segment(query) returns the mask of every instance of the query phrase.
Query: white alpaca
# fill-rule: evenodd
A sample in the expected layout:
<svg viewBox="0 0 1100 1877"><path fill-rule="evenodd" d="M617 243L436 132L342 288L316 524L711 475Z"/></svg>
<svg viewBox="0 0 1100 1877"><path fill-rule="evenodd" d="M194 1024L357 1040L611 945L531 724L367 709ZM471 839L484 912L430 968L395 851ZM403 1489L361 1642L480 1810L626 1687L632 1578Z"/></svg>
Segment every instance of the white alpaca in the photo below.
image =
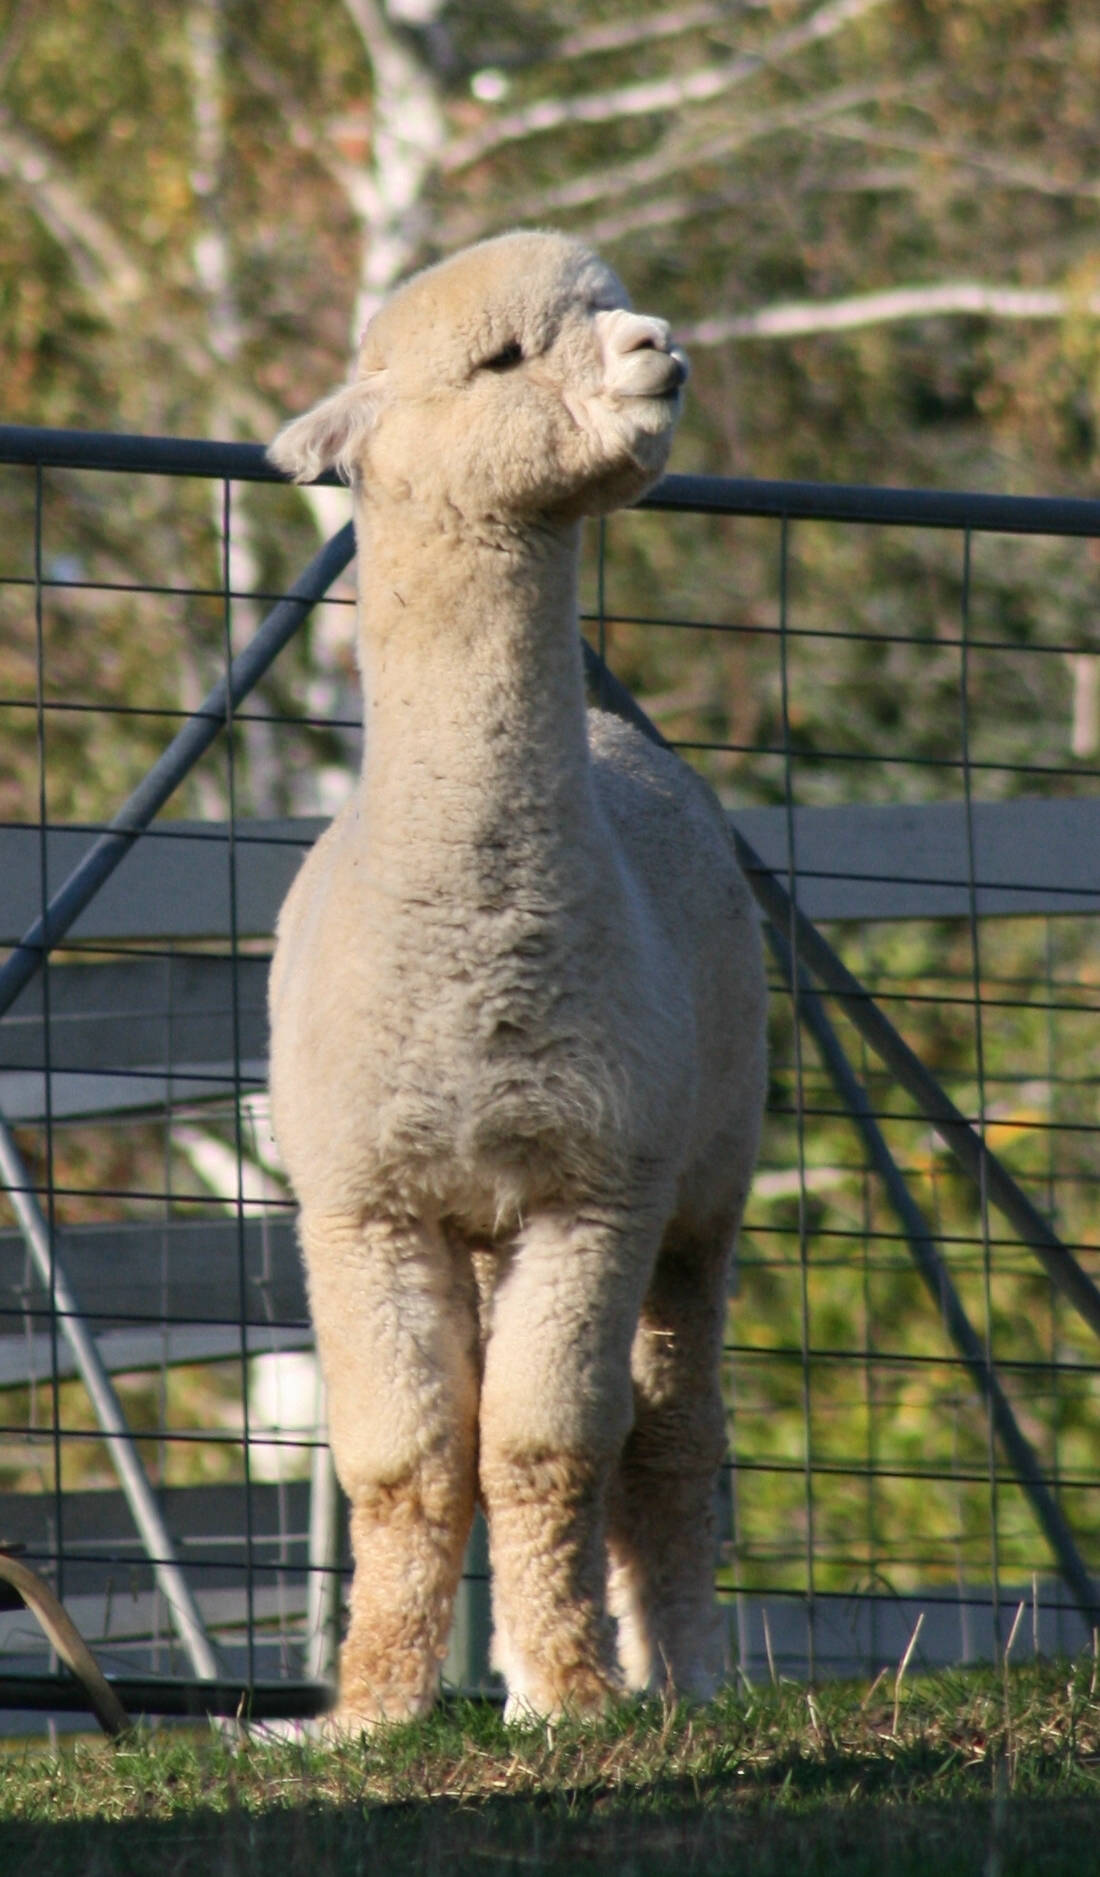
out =
<svg viewBox="0 0 1100 1877"><path fill-rule="evenodd" d="M557 234L518 232L468 250L406 283L370 322L353 381L281 433L271 455L300 480L336 463L355 487L366 749L358 791L307 859L281 914L271 991L274 1126L297 1196L337 1472L350 1500L356 1566L336 1723L349 1729L423 1714L434 1698L475 1500L484 1504L490 1532L496 1650L513 1710L593 1712L622 1686L708 1694L720 1669L711 1504L725 1437L719 1378L728 1266L757 1148L764 1076L764 988L757 924L716 800L678 759L584 705L576 594L579 518L635 499L663 469L687 370L662 321L633 314L618 278L581 243Z"/></svg>

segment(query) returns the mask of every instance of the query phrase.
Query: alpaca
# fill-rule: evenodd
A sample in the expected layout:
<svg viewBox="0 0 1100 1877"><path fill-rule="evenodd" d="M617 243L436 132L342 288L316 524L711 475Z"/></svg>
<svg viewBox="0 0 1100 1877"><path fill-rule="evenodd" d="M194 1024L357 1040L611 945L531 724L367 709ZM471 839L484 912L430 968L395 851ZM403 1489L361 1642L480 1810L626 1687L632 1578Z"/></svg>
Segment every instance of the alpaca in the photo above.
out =
<svg viewBox="0 0 1100 1877"><path fill-rule="evenodd" d="M636 499L664 467L688 368L663 321L635 314L616 275L575 238L520 230L461 252L403 284L368 325L353 381L284 429L270 450L275 463L302 481L335 464L353 485L360 571L359 639L366 744L358 790L306 859L281 912L270 984L274 1129L296 1195L335 1464L349 1501L355 1568L334 1725L349 1732L424 1714L434 1699L475 1502L483 1504L490 1533L495 1662L506 1680L509 1714L597 1713L622 1689L709 1695L722 1665L713 1585L713 1491L725 1444L719 1370L730 1258L757 1150L764 1081L764 982L757 922L718 802L684 764L617 719L585 711L576 597L580 519Z"/></svg>

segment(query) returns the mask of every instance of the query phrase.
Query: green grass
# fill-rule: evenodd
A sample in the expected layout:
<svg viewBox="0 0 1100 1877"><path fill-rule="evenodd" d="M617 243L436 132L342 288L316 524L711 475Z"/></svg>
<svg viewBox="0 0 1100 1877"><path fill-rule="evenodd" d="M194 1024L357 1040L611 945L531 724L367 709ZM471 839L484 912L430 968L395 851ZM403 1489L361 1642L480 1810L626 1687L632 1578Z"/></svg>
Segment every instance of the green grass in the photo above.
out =
<svg viewBox="0 0 1100 1877"><path fill-rule="evenodd" d="M505 1729L495 1711L462 1704L368 1742L331 1749L316 1744L139 1730L118 1743L75 1741L53 1756L40 1745L12 1748L0 1762L0 1870L46 1877L250 1877L270 1865L271 1877L355 1877L387 1873L568 1871L571 1877L657 1877L657 1873L755 1873L786 1877L843 1871L858 1876L1058 1877L1100 1871L1100 1705L1092 1662L1012 1670L1008 1676L963 1672L895 1683L728 1692L706 1709L626 1708L597 1727Z"/></svg>

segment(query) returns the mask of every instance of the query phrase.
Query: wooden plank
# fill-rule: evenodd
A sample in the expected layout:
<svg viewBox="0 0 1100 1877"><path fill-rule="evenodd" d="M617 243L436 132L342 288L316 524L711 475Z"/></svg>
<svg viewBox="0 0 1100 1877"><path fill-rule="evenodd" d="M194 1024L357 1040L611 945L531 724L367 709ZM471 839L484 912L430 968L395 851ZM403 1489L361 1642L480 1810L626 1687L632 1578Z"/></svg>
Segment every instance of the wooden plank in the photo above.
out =
<svg viewBox="0 0 1100 1877"><path fill-rule="evenodd" d="M239 1327L168 1322L162 1327L153 1325L130 1329L113 1329L95 1337L100 1362L110 1375L123 1375L207 1363L233 1362L287 1352L313 1349L312 1329L248 1325L243 1336ZM71 1378L77 1374L76 1362L64 1337L59 1338L56 1347L48 1333L8 1335L4 1329L16 1320L10 1313L0 1324L0 1389Z"/></svg>
<svg viewBox="0 0 1100 1877"><path fill-rule="evenodd" d="M62 964L51 969L49 987L49 1051L43 1018L44 987L40 976L31 981L0 1025L0 1071L45 1068L98 1071L106 1067L159 1067L177 1062L232 1062L236 1043L242 1056L267 1056L266 992L268 957L242 956L237 958L172 951L154 959L138 957L104 963Z"/></svg>
<svg viewBox="0 0 1100 1877"><path fill-rule="evenodd" d="M235 959L185 950L202 933L228 943L228 833L220 824L165 824L160 832L144 838L78 928L86 938L155 941L176 921L170 949L160 957L53 966L49 988L50 1032L44 1032L41 979L34 980L0 1024L0 1110L12 1121L39 1119L46 1111L45 1065L51 1067L50 1108L56 1118L163 1109L262 1087L266 1079L266 957L239 953ZM735 819L766 863L786 881L791 833L798 903L812 919L823 921L966 917L969 913L968 854L974 840L977 916L1095 913L1100 907L1100 800L976 803L970 833L962 803L828 808L742 810ZM269 932L288 883L320 820L242 823L236 842L239 933ZM0 874L13 888L4 898L13 933L33 911L26 869L34 875L39 854L36 830L0 829ZM71 841L72 830L54 830L51 843Z"/></svg>
<svg viewBox="0 0 1100 1877"><path fill-rule="evenodd" d="M294 1209L288 1205L285 1211L244 1219L239 1230L233 1217L175 1218L160 1224L122 1222L65 1227L59 1236L68 1277L86 1317L103 1330L148 1322L273 1324L297 1328L308 1321L304 1282L294 1236ZM28 1264L20 1234L10 1229L0 1233L0 1298L6 1311L48 1311L48 1296Z"/></svg>
<svg viewBox="0 0 1100 1877"><path fill-rule="evenodd" d="M235 1069L231 1062L177 1064L169 1072L136 1075L109 1068L81 1073L52 1072L49 1110L54 1120L92 1118L124 1113L161 1113L184 1104L230 1099L238 1087L245 1094L264 1089L267 1078L266 1059L244 1059ZM46 1080L42 1072L0 1072L0 1110L9 1122L28 1122L43 1119L46 1113Z"/></svg>
<svg viewBox="0 0 1100 1877"><path fill-rule="evenodd" d="M248 1499L251 1551L247 1540L243 1483L165 1489L160 1500L205 1618L222 1638L243 1631L248 1611L247 1574L250 1563L253 1620L293 1639L305 1617L309 1514L308 1482L252 1485ZM170 1672L169 1624L154 1598L151 1569L118 1490L70 1492L62 1500L65 1604L112 1670ZM915 1667L926 1669L995 1659L992 1595L988 1583L962 1587L938 1581L904 1594L819 1595L815 1601L815 1663L819 1673L854 1676L896 1668L922 1612L924 1617ZM743 1593L726 1603L736 1654L750 1680L767 1680L772 1662L779 1672L803 1680L808 1672L808 1613L802 1597ZM1002 1612L1025 1602L1027 1614L1016 1642L1018 1655L1074 1656L1090 1645L1086 1625L1057 1582L1041 1579L999 1589ZM26 1545L28 1562L49 1571L59 1552L53 1494L5 1494L0 1519L0 1542ZM49 1654L43 1638L20 1611L0 1616L0 1668L11 1672L46 1667ZM476 1542L468 1552L458 1621L470 1596L484 1596L485 1554ZM259 1651L272 1646L260 1627L255 1638ZM343 1526L342 1565L348 1565L347 1534Z"/></svg>
<svg viewBox="0 0 1100 1877"><path fill-rule="evenodd" d="M791 818L798 905L814 921L966 918L970 912L968 826L963 802L795 809ZM1100 799L1082 800L1021 800L973 805L975 910L980 917L1100 913ZM786 885L790 858L786 810L746 808L731 817L764 861Z"/></svg>
<svg viewBox="0 0 1100 1877"><path fill-rule="evenodd" d="M244 1484L216 1484L161 1489L159 1498L169 1531L191 1558L202 1562L206 1587L219 1588L236 1583L246 1556ZM121 1491L91 1489L66 1492L62 1500L63 1541L67 1572L73 1571L72 1590L80 1595L104 1587L111 1572L117 1575L119 1565L139 1567L151 1576L140 1539ZM283 1558L301 1569L306 1559L309 1522L309 1481L296 1479L278 1486L267 1483L251 1485L248 1509L255 1564L275 1565ZM28 1562L37 1568L57 1555L56 1502L53 1493L8 1492L0 1505L0 1543L27 1547Z"/></svg>
<svg viewBox="0 0 1100 1877"><path fill-rule="evenodd" d="M66 1228L59 1237L67 1273L85 1319L96 1333L100 1355L112 1373L171 1363L238 1358L242 1352L242 1323L250 1353L312 1346L304 1279L294 1234L292 1208L283 1212L244 1219L239 1240L236 1220L221 1217L166 1221L163 1225L124 1223ZM51 1375L55 1353L48 1293L35 1277L18 1232L0 1232L0 1386L21 1385ZM59 1334L55 1350L60 1374L71 1375L74 1366L64 1339Z"/></svg>
<svg viewBox="0 0 1100 1877"><path fill-rule="evenodd" d="M235 1093L237 1086L263 1088L267 1074L266 957L244 955L233 958L173 951L160 957L55 965L50 972L48 1035L43 1014L45 989L40 975L30 982L0 1026L0 1111L12 1122L40 1118L46 1111L46 1067L50 1073L50 1111L56 1119L134 1110L154 1111Z"/></svg>
<svg viewBox="0 0 1100 1877"><path fill-rule="evenodd" d="M941 1582L899 1595L818 1596L815 1605L815 1656L818 1672L852 1676L895 1667L924 1612L917 1664L924 1668L995 1659L991 1589L986 1583L963 1587ZM62 1504L65 1597L90 1642L140 1656L142 1640L168 1631L162 1609L158 1625L150 1571L121 1492L87 1490L65 1494ZM204 1614L218 1630L245 1623L248 1561L243 1483L165 1489L160 1496L166 1522L179 1548ZM309 1482L297 1480L280 1485L253 1483L249 1495L254 1614L261 1621L283 1618L291 1628L304 1618L309 1518ZM801 1597L747 1593L726 1605L739 1658L751 1680L768 1679L768 1639L777 1671L803 1680L808 1670L808 1614ZM1002 1611L1026 1602L1028 1612L1015 1646L1022 1657L1033 1651L1036 1629L1040 1654L1072 1656L1090 1644L1085 1624L1056 1581L1041 1579L1000 1590ZM52 1494L5 1494L0 1515L0 1542L25 1545L31 1565L48 1568L57 1555L56 1503ZM0 1660L15 1671L22 1656L47 1654L25 1621L0 1617ZM467 1552L465 1595L484 1594L485 1555L481 1535ZM346 1525L342 1524L342 1563L348 1560Z"/></svg>
<svg viewBox="0 0 1100 1877"><path fill-rule="evenodd" d="M809 917L824 920L965 917L969 911L967 819L962 802L795 808L793 817L799 902ZM982 915L1086 913L1100 910L1100 799L978 802L973 812L977 912ZM226 938L230 937L230 846L225 823L161 822L146 833L74 927L73 936L84 941ZM268 935L301 858L325 824L316 818L241 822L233 846L236 881L236 931L243 936ZM15 943L42 907L39 834L35 827L0 828L0 875L6 887L0 912L0 943ZM733 817L767 864L786 878L788 869L788 818L785 808L739 808ZM89 843L89 832L57 827L46 837L49 887L55 889Z"/></svg>
<svg viewBox="0 0 1100 1877"><path fill-rule="evenodd" d="M318 819L241 822L230 847L227 824L160 820L136 840L133 848L72 927L70 937L84 941L228 938L234 930L241 936L269 935L277 912L304 855L326 823ZM6 883L0 915L0 943L17 944L93 841L98 829L57 826L47 829L45 890L43 886L40 837L37 827L11 826L0 830L0 878ZM237 915L232 919L234 883Z"/></svg>

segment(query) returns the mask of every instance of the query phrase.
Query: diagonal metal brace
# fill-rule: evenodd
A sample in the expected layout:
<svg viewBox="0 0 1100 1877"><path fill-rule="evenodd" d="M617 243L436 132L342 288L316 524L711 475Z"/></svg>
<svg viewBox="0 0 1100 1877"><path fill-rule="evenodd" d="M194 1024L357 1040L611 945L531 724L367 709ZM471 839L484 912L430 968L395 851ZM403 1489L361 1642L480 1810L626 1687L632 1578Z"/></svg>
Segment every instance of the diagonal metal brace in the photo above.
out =
<svg viewBox="0 0 1100 1877"><path fill-rule="evenodd" d="M219 1666L197 1605L188 1584L113 1383L68 1278L56 1236L41 1211L11 1129L0 1112L0 1182L8 1192L24 1242L44 1288L48 1291L59 1331L68 1342L97 1417L112 1462L174 1624L197 1676L216 1679Z"/></svg>
<svg viewBox="0 0 1100 1877"><path fill-rule="evenodd" d="M875 1118L867 1094L851 1066L817 994L792 959L789 944L774 926L768 926L768 940L797 1005L798 1015L812 1033L829 1076L863 1138L871 1164L883 1182L885 1192L906 1237L913 1261L950 1337L984 1401L997 1436L1052 1551L1063 1580L1090 1628L1100 1623L1100 1596L1079 1552L1074 1535L1044 1477L1036 1454L1021 1428L987 1352L968 1317L931 1229L912 1195Z"/></svg>
<svg viewBox="0 0 1100 1877"><path fill-rule="evenodd" d="M777 931L790 933L798 959L807 965L825 989L841 1001L848 1019L920 1107L921 1116L933 1127L968 1176L1015 1229L1056 1286L1095 1332L1100 1336L1100 1290L979 1133L956 1106L867 992L743 837L733 829L737 853L760 905Z"/></svg>
<svg viewBox="0 0 1100 1877"><path fill-rule="evenodd" d="M285 596L271 609L244 650L233 661L228 673L212 690L88 850L0 968L0 1017L5 1013L133 845L222 730L319 599L349 563L356 549L352 524L348 523L320 550Z"/></svg>

